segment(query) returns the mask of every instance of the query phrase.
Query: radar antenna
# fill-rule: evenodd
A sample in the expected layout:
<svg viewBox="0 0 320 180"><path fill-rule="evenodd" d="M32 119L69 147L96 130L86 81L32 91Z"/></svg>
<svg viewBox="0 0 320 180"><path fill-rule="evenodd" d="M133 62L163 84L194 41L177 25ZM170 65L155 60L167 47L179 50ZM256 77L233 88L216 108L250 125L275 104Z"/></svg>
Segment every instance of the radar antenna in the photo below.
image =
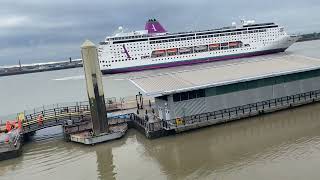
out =
<svg viewBox="0 0 320 180"><path fill-rule="evenodd" d="M119 26L117 30L114 31L113 36L121 35L122 34L126 32L128 30L122 27L124 26Z"/></svg>

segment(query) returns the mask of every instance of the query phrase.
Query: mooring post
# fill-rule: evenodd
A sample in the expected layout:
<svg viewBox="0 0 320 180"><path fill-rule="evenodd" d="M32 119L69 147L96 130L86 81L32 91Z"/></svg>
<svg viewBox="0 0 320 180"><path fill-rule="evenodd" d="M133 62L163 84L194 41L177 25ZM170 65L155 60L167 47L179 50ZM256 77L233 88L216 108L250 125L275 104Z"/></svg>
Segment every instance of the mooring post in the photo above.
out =
<svg viewBox="0 0 320 180"><path fill-rule="evenodd" d="M93 130L94 135L98 135L102 133L108 132L107 115L104 95L102 81L102 76L98 62L97 49L95 45L91 41L87 40L81 45L81 52L83 61L83 65L85 73L87 91L89 100L91 114Z"/></svg>

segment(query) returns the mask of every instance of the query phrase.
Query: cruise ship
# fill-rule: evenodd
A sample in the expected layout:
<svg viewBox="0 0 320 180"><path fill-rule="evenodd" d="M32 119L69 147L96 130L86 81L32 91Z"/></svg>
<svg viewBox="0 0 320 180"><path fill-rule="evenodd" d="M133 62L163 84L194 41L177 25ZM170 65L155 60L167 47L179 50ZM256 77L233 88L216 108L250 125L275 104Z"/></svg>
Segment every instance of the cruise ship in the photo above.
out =
<svg viewBox="0 0 320 180"><path fill-rule="evenodd" d="M298 40L299 36L289 35L285 32L284 28L274 23L256 23L252 20L248 21L242 20L240 24L233 23L228 27L199 31L172 33L168 33L162 25L155 19L151 19L147 21L144 30L129 32L125 32L121 26L115 35L106 37L104 41L99 43L98 52L99 62L102 73L107 74L135 71L168 67L225 60L246 57L282 52Z"/></svg>

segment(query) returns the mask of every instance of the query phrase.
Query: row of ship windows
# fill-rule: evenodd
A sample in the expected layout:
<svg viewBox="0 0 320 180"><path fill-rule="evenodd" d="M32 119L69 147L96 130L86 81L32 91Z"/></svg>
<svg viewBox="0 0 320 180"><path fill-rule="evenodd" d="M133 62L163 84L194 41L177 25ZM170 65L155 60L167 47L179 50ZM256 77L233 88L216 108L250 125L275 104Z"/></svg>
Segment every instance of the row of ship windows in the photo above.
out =
<svg viewBox="0 0 320 180"><path fill-rule="evenodd" d="M255 39L259 37L260 38L265 37L269 37L273 36L275 37L280 35L278 34L274 34L276 35L264 36L258 36L254 37L252 36L248 37L244 37L240 39L251 39L255 38ZM184 42L181 42L177 41L178 44L182 44L186 42L188 43L189 42L194 42L194 40L189 40L185 41L181 40ZM213 39L203 39L201 40L196 40L196 42L200 42L209 41ZM151 47L157 46L159 45L151 44ZM226 38L224 39L233 40L230 38ZM239 38L235 38L235 40L240 40ZM158 42L161 43L168 43L166 42Z"/></svg>
<svg viewBox="0 0 320 180"><path fill-rule="evenodd" d="M274 36L275 37L279 36L281 34L277 33L279 34L276 34L268 36L262 36L254 37L250 36L252 37L246 37L240 39L250 39L254 38L254 39L263 38ZM194 43L194 41L193 40L189 40L185 42L177 42L177 44L182 44L187 42L188 43ZM201 42L210 41L213 39L204 39L200 40L196 40L196 42ZM129 47L134 49L142 47L148 47L146 46L136 46L130 47L129 45ZM115 51L119 50L118 51L122 49L121 47L112 49L110 49ZM237 38L233 38L235 39L228 39L231 40L240 40ZM156 47L159 45L151 45L151 47ZM132 51L142 51L140 50L129 50ZM215 40L217 41L212 41L214 42L218 42L221 40Z"/></svg>
<svg viewBox="0 0 320 180"><path fill-rule="evenodd" d="M118 60L104 61L100 61L100 63L109 63L118 62L125 61L138 60L138 58L125 58L127 59Z"/></svg>
<svg viewBox="0 0 320 180"><path fill-rule="evenodd" d="M114 58L125 58L127 57L124 55L119 56L121 55L117 56L113 57L114 56L110 57L113 59ZM216 50L223 50L223 48L225 49L229 49L229 47L222 47L221 49L213 49ZM149 56L147 56L147 54L138 54L139 57L139 55L142 56L143 55L145 57L149 58ZM132 59L128 58L130 59L127 58L129 60L137 60L137 58L130 58ZM263 40L264 44L267 44L268 43L267 40ZM113 60L112 62L117 62L117 60ZM251 41L251 42L255 43L253 42L259 42L257 41ZM275 39L271 39L269 40L273 40ZM190 46L193 44L189 44ZM103 61L102 61L103 63L105 62ZM119 61L121 61L120 59ZM124 61L123 59L122 61Z"/></svg>
<svg viewBox="0 0 320 180"><path fill-rule="evenodd" d="M268 40L261 40L259 41L248 41L251 43L259 42L268 43L272 43L267 41L270 41ZM276 39L271 39L271 41L274 41Z"/></svg>
<svg viewBox="0 0 320 180"><path fill-rule="evenodd" d="M144 38L149 36L145 35L136 35L134 36L127 36L123 37L111 38L106 39L108 40L112 40L113 41L118 40L131 39Z"/></svg>
<svg viewBox="0 0 320 180"><path fill-rule="evenodd" d="M252 50L256 49L256 47L254 48L247 48L237 49L233 49L225 50L228 48L220 50L219 51L211 52L210 55L217 54L221 54L229 52L237 52L241 50ZM168 60L175 59L178 57L166 57L168 58L154 59L151 61L159 61ZM197 54L189 54L191 55L179 54L183 56L179 56L179 58L188 58L197 56ZM207 51L203 51L201 52L205 52Z"/></svg>
<svg viewBox="0 0 320 180"><path fill-rule="evenodd" d="M121 62L133 60L137 60L137 58L132 58L134 59L125 59L121 60L109 61L100 61L100 63L108 63ZM238 49L234 49L232 50L224 50L220 52L210 53L211 55L213 54L217 54L229 52L235 52L239 51ZM157 59L151 60L154 61L158 61L165 60L174 59L177 57L170 57L172 58ZM198 54L193 54L191 55L182 56L179 58L187 58L192 57L197 55ZM104 64L103 67L111 67L111 64ZM248 50L255 49L257 48L247 48L245 49L242 50Z"/></svg>
<svg viewBox="0 0 320 180"><path fill-rule="evenodd" d="M268 43L268 41L273 41L276 39L267 39L267 40L253 41L249 41L252 43L259 42ZM113 57L114 56L110 57L113 59L114 58L124 58L127 56L123 55L116 55ZM194 44L188 44L185 46L191 46ZM176 46L169 46L169 48L174 47ZM145 54L137 54L140 55L147 55ZM136 50L139 51L145 51L143 50Z"/></svg>
<svg viewBox="0 0 320 180"><path fill-rule="evenodd" d="M253 43L258 42L264 42L265 43L269 41L273 41L276 39L266 39L268 40L263 40L257 41L259 40L253 41L249 41ZM123 58L127 56L122 55L118 54L120 55L116 55L111 57L112 59L115 58ZM195 44L186 44L186 46L192 46ZM167 46L170 48L174 48L177 46ZM142 50L135 50L138 51L146 51L144 49ZM140 54L138 55L142 55L144 54ZM145 53L144 55L146 55Z"/></svg>
<svg viewBox="0 0 320 180"><path fill-rule="evenodd" d="M106 40L110 40L114 41L118 40L131 39L144 38L149 36L147 35L137 35L133 36L119 37L113 38L109 38ZM263 28L268 28L266 27L262 27L258 28L253 28L255 29L259 29L266 30ZM258 31L260 30L256 30L254 31ZM273 30L272 27L271 30ZM249 30L251 29L250 27ZM212 33L214 33L213 31ZM236 33L235 31L234 33Z"/></svg>
<svg viewBox="0 0 320 180"><path fill-rule="evenodd" d="M271 39L263 40L256 38L252 39L256 41L249 41L252 42L271 41L275 40L276 39ZM182 44L185 43L185 42L179 42L178 45L181 44L189 46L193 45L195 44ZM129 48L129 51L144 51L149 49L131 50ZM213 42L211 43L217 43L221 41L210 41L210 39L208 39L206 40L211 42L209 43ZM162 46L155 45L151 45L152 47L157 46L155 47L160 47ZM239 40L237 39L229 39L233 41ZM193 43L195 42L189 41L186 42L187 43ZM165 46L168 47L177 47L175 46ZM251 39L249 38L241 38L244 39ZM120 54L120 52L119 51L116 53ZM203 41L201 42L205 42L207 41ZM117 50L117 49L115 49L113 50ZM122 50L120 49L118 49L118 50ZM262 37L264 37L263 35Z"/></svg>
<svg viewBox="0 0 320 180"><path fill-rule="evenodd" d="M264 42L269 41L273 41L276 39L270 39L257 41L259 40L257 38L256 41L249 41L252 42ZM124 58L126 56L120 56L120 52L117 53L119 54L114 56L116 57L110 57L113 58L122 58L120 57ZM141 50L129 50L132 51L144 51L147 49L143 49ZM190 46L193 44L187 44L187 47L189 45ZM174 46L168 46L171 47L176 47ZM249 38L245 38L243 39L247 39ZM192 42L188 41L189 42L191 43ZM142 53L141 55L143 55Z"/></svg>
<svg viewBox="0 0 320 180"><path fill-rule="evenodd" d="M150 50L148 49L128 49L129 52L133 52L142 51ZM122 53L120 50L118 51L112 52L110 53L114 53L118 54Z"/></svg>
<svg viewBox="0 0 320 180"><path fill-rule="evenodd" d="M168 47L177 47L175 46L158 45L150 45L153 47L163 48ZM195 43L191 41L186 41L188 42L183 42L176 44L178 45L182 44L182 45L186 46L190 46L195 44L183 44L185 43ZM214 41L206 40L208 41L203 41L200 43L217 43L222 41ZM252 42L257 42L266 41L264 40L259 39L257 38L253 38L255 39L251 39L254 40L255 41L249 41ZM236 41L240 39L238 39L228 39L231 41ZM271 41L276 39L268 39L268 41ZM249 39L251 38L241 38L244 39Z"/></svg>
<svg viewBox="0 0 320 180"><path fill-rule="evenodd" d="M123 58L128 56L126 55L114 55L116 56L111 56L111 59L118 58ZM135 54L135 56L138 56L147 55L147 53L143 54Z"/></svg>
<svg viewBox="0 0 320 180"><path fill-rule="evenodd" d="M281 34L277 31L271 31L267 33L264 33L266 32L259 34L253 34L256 35L255 37L251 35L248 37L250 35L243 35L241 38L245 37L249 38L262 37L274 36L278 36ZM177 39L159 41L159 43L163 43L169 41L169 43L175 41L179 41L187 39L187 40L190 39L190 37L189 38L185 38ZM127 44L130 48L132 45L134 49L137 45L147 45L149 44L146 42L141 42L139 43ZM225 37L221 39L227 39L231 37L232 38L238 38L240 37L234 36L228 36L230 37ZM121 45L113 45L118 48L114 49L113 50L119 49ZM196 41L202 41L203 43L203 39L199 39L201 40L195 40ZM283 30L282 32L280 31L283 36L284 34ZM191 38L191 39L195 39L196 38L192 37ZM209 36L203 36L204 38ZM261 34L264 35L266 36L261 36ZM110 47L112 48L112 44ZM153 46L155 45L150 45ZM208 40L207 38L206 40ZM154 40L153 42L155 42ZM147 46L143 46L145 47Z"/></svg>
<svg viewBox="0 0 320 180"><path fill-rule="evenodd" d="M182 38L168 39L156 41L150 41L150 44L163 43L171 42L176 41L182 41L186 40L201 39L208 38L217 37L232 36L237 35L251 33L263 32L267 32L267 30L266 29L261 29L263 30L246 31L241 32L227 33L207 35L194 37L195 36L191 37Z"/></svg>
<svg viewBox="0 0 320 180"><path fill-rule="evenodd" d="M100 61L100 63L108 63L121 62L133 60L137 60L137 58L133 58L129 59L118 60L110 61ZM233 49L231 50L224 50L211 53L210 52L211 56L213 54L219 54L229 52L236 52L241 51L237 49ZM170 58L155 59L151 61L154 61L169 60L176 59L176 57L172 57ZM185 58L194 57L198 54L190 54L192 55L188 55L180 56L180 58ZM103 67L111 67L111 64L103 64ZM252 50L257 48L243 48L245 49L240 49L243 50Z"/></svg>
<svg viewBox="0 0 320 180"><path fill-rule="evenodd" d="M193 37L180 38L176 38L164 40L158 41L150 41L150 44L164 42L171 42L184 40L200 39L216 37L222 37L227 38L229 37L225 37L225 35L219 36L219 34L217 35L209 35ZM271 34L280 34L278 30L277 32L276 29L274 30L272 30L269 32L264 31L263 33L255 34L254 35L259 36L257 35L264 34L264 35ZM147 42L140 42L136 43L132 43L135 45L142 44L147 44ZM238 37L240 37L234 34L230 35L226 35L227 36ZM120 44L115 44L114 46L118 47L123 46ZM244 34L242 35L245 36L251 36L253 35ZM282 34L284 34L283 32ZM200 40L196 40L198 41Z"/></svg>
<svg viewBox="0 0 320 180"><path fill-rule="evenodd" d="M247 26L246 29L237 29L225 31L226 32L225 33L236 34L240 32L246 31L251 32L259 32L263 31L267 29L274 30L278 29L278 26L273 24L269 24L269 26L253 27L254 28ZM135 36L117 37L113 38L109 38L106 40L111 41L109 40L113 41L120 40L131 39L144 38L148 38L148 35L135 35ZM214 31L205 33L203 34L220 34L224 33L224 32L217 32ZM283 28L280 28L280 31L283 31ZM200 35L202 33L200 32L196 32ZM224 30L222 29L214 29L217 30ZM191 33L193 32L189 32L187 33ZM271 25L273 26L270 26Z"/></svg>

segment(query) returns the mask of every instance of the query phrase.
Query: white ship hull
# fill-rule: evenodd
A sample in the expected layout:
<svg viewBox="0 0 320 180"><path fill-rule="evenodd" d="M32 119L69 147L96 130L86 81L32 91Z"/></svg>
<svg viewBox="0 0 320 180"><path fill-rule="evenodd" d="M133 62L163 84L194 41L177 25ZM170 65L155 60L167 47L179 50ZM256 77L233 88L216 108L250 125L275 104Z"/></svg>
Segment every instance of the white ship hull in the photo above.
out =
<svg viewBox="0 0 320 180"><path fill-rule="evenodd" d="M176 38L182 35L181 34L173 36L172 35L162 36L143 37L134 41L130 40L110 41L99 46L99 53L100 67L103 73L116 73L168 67L223 60L267 54L280 52L284 51L295 42L299 38L296 36L290 36L285 33L282 28L275 26L270 26L274 28L261 28L255 32L249 30L249 28L242 28L242 32L236 29L237 33L213 33L205 36L196 34L205 34L201 32L195 33L195 36L190 36L192 38ZM178 49L177 53L173 52L172 48ZM191 51L185 51L186 48L191 48ZM185 33L186 35L188 37L189 33Z"/></svg>

